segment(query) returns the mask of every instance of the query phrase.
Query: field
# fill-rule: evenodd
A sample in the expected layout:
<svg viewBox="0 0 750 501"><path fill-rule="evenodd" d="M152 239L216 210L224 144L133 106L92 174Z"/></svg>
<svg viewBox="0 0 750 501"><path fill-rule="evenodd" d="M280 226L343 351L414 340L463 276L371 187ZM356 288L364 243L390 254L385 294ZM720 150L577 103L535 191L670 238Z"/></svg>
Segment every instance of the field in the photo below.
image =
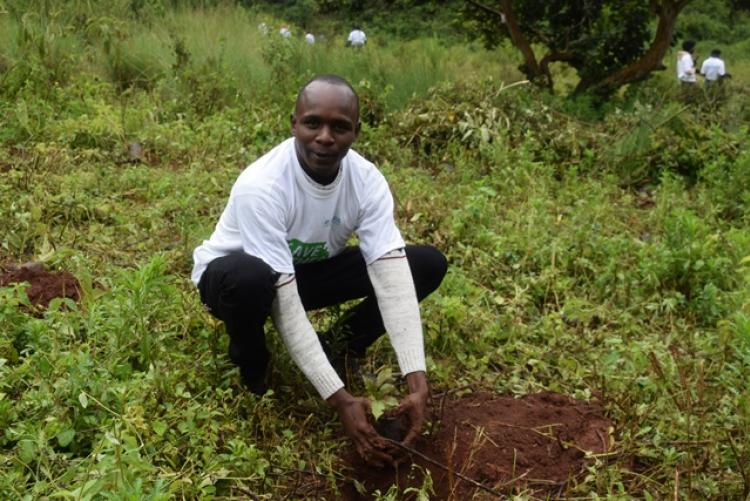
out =
<svg viewBox="0 0 750 501"><path fill-rule="evenodd" d="M449 275L421 307L432 392L452 400L487 394L521 397L551 391L599 407L610 424L602 451L582 454L583 468L548 491L520 479L490 488L520 499L545 498L746 499L750 492L750 243L750 72L745 41L724 50L734 76L721 93L682 97L669 68L598 107L586 99L547 94L524 82L512 47L488 50L474 44L447 44L428 36L406 41L375 38L363 51L349 51L331 35L328 42L309 46L258 32L258 23L280 24L269 15L232 6L202 9L152 9L136 22L117 1L106 8L80 1L66 9L49 7L56 2L33 2L38 9L18 18L0 9L0 270L7 279L22 263L41 263L48 272L69 271L80 283L80 297L53 299L47 308L33 304L24 285L5 279L0 291L0 497L4 499L271 499L334 498L362 478L345 460L348 448L335 415L293 364L277 335L269 336L273 359L271 391L259 399L243 389L228 356L223 326L204 311L189 278L193 248L210 234L240 169L289 135L288 119L298 87L319 72L338 73L352 81L362 100L363 130L354 148L378 164L393 189L398 223L407 242L434 244L449 257ZM404 390L389 343L381 339L368 354L359 393L369 396L378 409L387 409ZM416 499L434 497L435 478L418 460L409 494ZM324 329L344 314L342 308L311 313L315 326ZM371 495L377 499L402 499L397 488L384 485ZM478 489L466 491L484 499L493 494ZM571 84L560 68L560 90Z"/></svg>

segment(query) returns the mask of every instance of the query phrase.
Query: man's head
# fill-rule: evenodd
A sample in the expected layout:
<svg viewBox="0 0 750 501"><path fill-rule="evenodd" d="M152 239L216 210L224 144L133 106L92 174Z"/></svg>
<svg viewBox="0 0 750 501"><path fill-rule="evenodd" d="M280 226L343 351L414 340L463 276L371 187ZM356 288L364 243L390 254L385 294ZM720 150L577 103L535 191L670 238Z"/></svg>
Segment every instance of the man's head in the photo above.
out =
<svg viewBox="0 0 750 501"><path fill-rule="evenodd" d="M687 52L692 53L695 46L695 42L691 40L686 40L688 41L684 41L682 45L682 49Z"/></svg>
<svg viewBox="0 0 750 501"><path fill-rule="evenodd" d="M719 58L721 55L721 51L718 49L713 49L711 52L711 56L717 58Z"/></svg>
<svg viewBox="0 0 750 501"><path fill-rule="evenodd" d="M316 181L325 184L334 180L337 174L342 160L356 138L360 129L359 116L359 102L357 94L348 82L342 78L334 75L321 75L312 79L301 88L298 94L294 112L291 118L291 130L294 137L297 156L304 170Z"/></svg>

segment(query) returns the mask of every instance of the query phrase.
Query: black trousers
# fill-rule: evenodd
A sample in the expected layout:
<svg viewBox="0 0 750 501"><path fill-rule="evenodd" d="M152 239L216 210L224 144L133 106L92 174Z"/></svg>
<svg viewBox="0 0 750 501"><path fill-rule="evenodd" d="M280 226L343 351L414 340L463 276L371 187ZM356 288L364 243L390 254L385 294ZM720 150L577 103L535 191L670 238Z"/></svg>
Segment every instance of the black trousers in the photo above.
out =
<svg viewBox="0 0 750 501"><path fill-rule="evenodd" d="M218 258L209 263L198 284L201 300L215 317L224 321L230 339L229 354L231 360L240 367L247 378L261 377L265 372L269 357L265 341L264 325L271 312L271 307L275 294L275 283L279 275L260 259L240 252ZM305 310L313 310L342 303L349 300L364 298L345 317L340 330L346 335L345 348L348 353L358 357L363 356L367 348L385 332L373 289L368 276L364 259L358 247L351 247L335 257L322 261L294 266L297 286ZM407 245L405 249L419 302L439 286L447 270L447 261L440 251L429 245Z"/></svg>

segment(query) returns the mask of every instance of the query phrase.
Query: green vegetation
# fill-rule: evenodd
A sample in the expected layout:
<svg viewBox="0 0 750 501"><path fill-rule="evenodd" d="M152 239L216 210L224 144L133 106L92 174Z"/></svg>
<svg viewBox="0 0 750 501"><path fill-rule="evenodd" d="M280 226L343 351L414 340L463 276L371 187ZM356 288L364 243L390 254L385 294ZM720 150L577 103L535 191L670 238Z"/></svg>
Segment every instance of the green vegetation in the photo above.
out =
<svg viewBox="0 0 750 501"><path fill-rule="evenodd" d="M239 169L288 135L287 118L297 87L316 72L340 73L352 81L362 96L365 124L356 148L380 165L395 192L398 221L408 241L436 243L450 258L447 281L422 306L431 382L436 391L468 385L516 395L546 389L582 398L601 397L613 422L616 454L596 461L570 489L570 495L610 497L741 499L750 493L750 155L747 138L750 121L750 68L745 41L722 47L733 79L718 93L682 96L669 69L595 107L586 96L563 100L521 82L516 51L503 45L492 52L464 42L446 46L433 37L376 39L360 52L346 51L338 40L309 46L258 32L260 21L276 27L284 20L229 4L142 1L36 2L7 1L0 17L0 264L39 260L77 275L84 291L82 302L58 301L46 312L34 312L20 285L0 289L0 499L140 499L257 497L326 498L348 472L336 457L341 445L336 418L292 363L273 335L273 392L259 399L244 391L227 356L224 329L205 312L189 279L192 249L211 232ZM398 389L395 360L386 341L371 350L365 368L380 375L366 388L385 409ZM315 312L313 320L323 329L342 312ZM554 68L559 85L576 85L563 68Z"/></svg>

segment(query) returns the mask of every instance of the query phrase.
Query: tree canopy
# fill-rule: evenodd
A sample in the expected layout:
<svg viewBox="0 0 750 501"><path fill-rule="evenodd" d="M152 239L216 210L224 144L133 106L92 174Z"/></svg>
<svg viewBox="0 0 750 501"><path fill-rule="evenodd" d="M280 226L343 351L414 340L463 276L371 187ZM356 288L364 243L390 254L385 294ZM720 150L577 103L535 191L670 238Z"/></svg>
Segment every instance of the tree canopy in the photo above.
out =
<svg viewBox="0 0 750 501"><path fill-rule="evenodd" d="M532 81L542 86L552 88L553 82L549 64L556 62L565 62L575 69L580 79L575 92L590 92L603 95L609 94L624 84L642 79L661 66L661 61L672 42L677 15L691 0L584 0L577 2L562 0L501 0L492 2L473 0L467 0L463 13L476 29L476 36L483 38L488 47L496 45L504 39L510 39L523 55L522 71ZM650 29L655 18L657 22L655 32Z"/></svg>

